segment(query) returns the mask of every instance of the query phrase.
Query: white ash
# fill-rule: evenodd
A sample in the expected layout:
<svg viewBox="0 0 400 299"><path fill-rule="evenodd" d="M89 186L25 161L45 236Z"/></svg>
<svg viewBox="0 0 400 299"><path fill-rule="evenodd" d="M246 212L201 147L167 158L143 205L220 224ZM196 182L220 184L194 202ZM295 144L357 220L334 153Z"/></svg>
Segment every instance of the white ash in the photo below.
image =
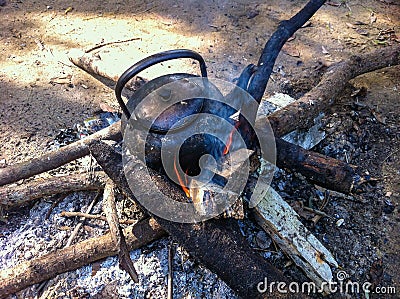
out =
<svg viewBox="0 0 400 299"><path fill-rule="evenodd" d="M48 281L43 290L39 294L38 289L39 285L32 286L20 292L19 297L55 298L90 297L104 298L110 295L110 288L113 297L124 298L166 298L167 292L168 258L168 246L170 242L168 239L162 239L140 249L134 250L130 254L139 275L139 283L135 284L123 270L119 269L117 257L110 257L102 261L97 262L95 267L91 264L70 272L62 274ZM59 248L63 248L71 232L78 222L79 218L65 218L60 216L61 211L79 211L84 212L89 204L93 199L93 194L81 192L70 195L57 205L47 220L45 218L46 214L51 206L51 202L41 200L30 209L28 217L23 215L12 216L13 225L0 225L0 269L9 268L23 262L40 256ZM230 288L212 272L193 261L183 249L176 245L173 263L174 287L174 298L238 298ZM75 242L102 234L107 230L107 225L100 221L87 219ZM92 213L101 213L101 199L95 206ZM10 298L16 298L13 294Z"/></svg>
<svg viewBox="0 0 400 299"><path fill-rule="evenodd" d="M91 197L83 193L75 193L65 198L53 211L48 219L44 219L52 203L42 200L33 206L29 213L29 217L23 217L12 220L20 227L14 230L7 225L0 226L0 233L4 237L0 239L0 267L4 268L13 266L21 262L63 247L69 234L68 229L75 226L75 219L60 217L61 211L81 211L81 209L85 209Z"/></svg>

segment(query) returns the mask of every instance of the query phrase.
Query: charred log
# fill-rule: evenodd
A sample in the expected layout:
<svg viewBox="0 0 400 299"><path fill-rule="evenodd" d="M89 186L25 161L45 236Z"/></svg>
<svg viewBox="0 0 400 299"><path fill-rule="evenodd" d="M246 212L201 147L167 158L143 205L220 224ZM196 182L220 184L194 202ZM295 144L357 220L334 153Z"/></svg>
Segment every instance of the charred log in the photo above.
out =
<svg viewBox="0 0 400 299"><path fill-rule="evenodd" d="M260 102L265 90L273 69L274 64L283 46L288 39L311 18L326 1L327 0L311 0L294 16L288 20L281 22L276 30L266 44L257 64L258 69L255 73L248 90L251 95L253 96L256 101Z"/></svg>
<svg viewBox="0 0 400 299"><path fill-rule="evenodd" d="M363 175L361 170L357 167L336 159L325 156L321 154L305 150L299 146L291 144L281 139L277 138L276 140L277 148L280 148L277 152L277 166L284 169L288 169L291 171L299 172L312 182L325 188L326 188L343 193L357 192L362 190L362 185L370 179L367 176Z"/></svg>

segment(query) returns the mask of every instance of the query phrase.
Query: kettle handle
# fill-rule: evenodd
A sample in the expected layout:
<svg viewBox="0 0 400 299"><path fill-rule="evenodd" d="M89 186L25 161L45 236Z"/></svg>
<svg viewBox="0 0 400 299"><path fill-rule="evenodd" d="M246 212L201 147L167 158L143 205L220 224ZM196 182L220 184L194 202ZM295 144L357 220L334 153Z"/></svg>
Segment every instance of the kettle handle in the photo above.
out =
<svg viewBox="0 0 400 299"><path fill-rule="evenodd" d="M155 54L141 60L126 70L119 78L116 85L115 90L115 94L119 104L123 112L129 121L131 115L126 105L121 96L123 88L127 82L139 73L147 68L156 64L162 62L169 60L181 58L191 58L199 62L202 77L207 77L206 65L204 60L200 54L194 51L185 49L176 49L162 52Z"/></svg>

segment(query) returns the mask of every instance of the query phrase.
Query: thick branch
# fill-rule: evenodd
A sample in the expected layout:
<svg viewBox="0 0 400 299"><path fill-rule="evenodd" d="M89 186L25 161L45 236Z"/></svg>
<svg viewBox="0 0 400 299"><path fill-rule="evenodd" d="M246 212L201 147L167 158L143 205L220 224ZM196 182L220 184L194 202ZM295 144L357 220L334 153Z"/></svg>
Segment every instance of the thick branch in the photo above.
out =
<svg viewBox="0 0 400 299"><path fill-rule="evenodd" d="M98 260L117 254L117 249L109 233L103 236L89 239L63 249L57 250L35 259L20 264L10 269L4 269L0 271L0 299L19 291L31 285L47 280L67 271L71 271ZM138 223L125 229L124 234L130 250L135 249L147 244L166 235L165 231L153 220L142 220Z"/></svg>
<svg viewBox="0 0 400 299"><path fill-rule="evenodd" d="M100 56L89 55L85 55L86 52L74 49L70 51L69 56L69 60L75 65L84 70L100 81L107 86L114 87L115 83L118 79L120 74L119 73L111 74L109 72L110 66L109 62L101 60ZM103 71L107 69L107 72Z"/></svg>
<svg viewBox="0 0 400 299"><path fill-rule="evenodd" d="M82 51L74 49L70 51L69 56L69 60L75 65L88 73L101 82L105 85L113 89L115 88L115 85L123 71L115 61L111 60L102 60L100 56L98 55L87 54L92 51ZM130 95L131 91L129 90L134 90L138 88L138 84L143 83L144 79L136 77L125 85L123 93Z"/></svg>
<svg viewBox="0 0 400 299"><path fill-rule="evenodd" d="M248 91L259 104L263 96L275 62L284 44L300 27L304 25L325 2L325 0L310 0L297 14L288 20L281 22L276 30L267 42L261 55L258 62L257 68L251 81L248 87ZM255 147L255 135L252 124L255 120L256 114L250 116L254 119L247 119L240 113L239 120L240 125L239 129L249 149Z"/></svg>
<svg viewBox="0 0 400 299"><path fill-rule="evenodd" d="M12 208L25 205L32 201L43 197L61 193L81 191L84 190L98 190L104 187L104 182L106 178L105 174L102 172L96 172L92 178L87 173L81 174L74 174L66 176L54 177L44 179L40 178L18 186L6 186L0 187L0 204L6 208Z"/></svg>
<svg viewBox="0 0 400 299"><path fill-rule="evenodd" d="M24 162L16 164L0 169L0 186L16 182L17 181L28 178L33 176L56 168L74 160L80 158L89 154L89 145L95 141L108 139L118 141L122 139L122 136L120 130L120 121L83 139L68 145L37 158Z"/></svg>
<svg viewBox="0 0 400 299"><path fill-rule="evenodd" d="M333 103L338 95L343 89L349 80L354 78L362 74L374 71L383 68L400 64L400 45L384 48L366 54L354 55L348 59L337 63L331 66L322 78L321 82L309 92L298 100L278 111L268 116L268 118L276 136L280 137L298 128L307 128L312 126L314 119L318 116L320 112L327 112Z"/></svg>
<svg viewBox="0 0 400 299"><path fill-rule="evenodd" d="M266 44L258 62L257 69L249 87L249 93L259 102L260 102L265 90L275 62L277 57L286 41L313 16L318 9L327 1L325 0L310 0L303 9L302 9L294 16L288 20L280 23L278 27Z"/></svg>

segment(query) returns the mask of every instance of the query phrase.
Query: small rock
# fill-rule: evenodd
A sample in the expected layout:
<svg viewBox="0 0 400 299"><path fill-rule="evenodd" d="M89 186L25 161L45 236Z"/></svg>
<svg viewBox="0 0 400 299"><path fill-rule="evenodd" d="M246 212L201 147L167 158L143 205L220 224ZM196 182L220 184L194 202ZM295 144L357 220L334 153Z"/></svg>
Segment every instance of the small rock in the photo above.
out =
<svg viewBox="0 0 400 299"><path fill-rule="evenodd" d="M33 256L32 252L30 251L26 251L28 252L25 252L24 256L25 260L30 260Z"/></svg>
<svg viewBox="0 0 400 299"><path fill-rule="evenodd" d="M247 13L247 18L250 19L251 19L259 15L260 11L258 10L252 10Z"/></svg>
<svg viewBox="0 0 400 299"><path fill-rule="evenodd" d="M369 34L368 30L362 29L357 29L356 32L361 35L366 36L370 35Z"/></svg>
<svg viewBox="0 0 400 299"><path fill-rule="evenodd" d="M266 249L270 246L272 242L270 237L263 231L259 231L256 235L256 243L258 247L262 249Z"/></svg>
<svg viewBox="0 0 400 299"><path fill-rule="evenodd" d="M336 226L339 227L343 224L345 220L342 218L336 221Z"/></svg>

